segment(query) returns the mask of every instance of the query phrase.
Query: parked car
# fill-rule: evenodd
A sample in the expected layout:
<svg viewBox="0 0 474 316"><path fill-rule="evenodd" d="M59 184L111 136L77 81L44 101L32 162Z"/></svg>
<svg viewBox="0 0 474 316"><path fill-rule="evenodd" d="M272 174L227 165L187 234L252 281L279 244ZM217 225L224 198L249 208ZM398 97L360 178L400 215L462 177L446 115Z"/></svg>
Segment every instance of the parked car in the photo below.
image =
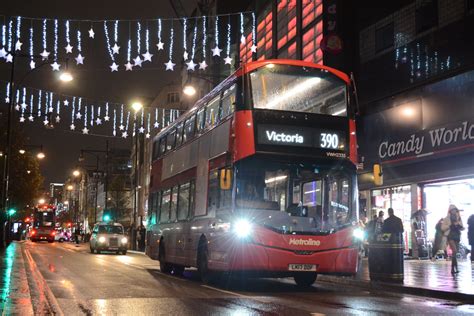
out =
<svg viewBox="0 0 474 316"><path fill-rule="evenodd" d="M103 251L112 251L117 253L117 254L121 253L126 255L128 246L128 239L125 234L123 226L119 223L100 222L94 226L90 240L90 249L91 253L100 253Z"/></svg>
<svg viewBox="0 0 474 316"><path fill-rule="evenodd" d="M70 234L64 231L58 231L57 229L55 237L55 241L63 242L65 241L69 241L70 239Z"/></svg>

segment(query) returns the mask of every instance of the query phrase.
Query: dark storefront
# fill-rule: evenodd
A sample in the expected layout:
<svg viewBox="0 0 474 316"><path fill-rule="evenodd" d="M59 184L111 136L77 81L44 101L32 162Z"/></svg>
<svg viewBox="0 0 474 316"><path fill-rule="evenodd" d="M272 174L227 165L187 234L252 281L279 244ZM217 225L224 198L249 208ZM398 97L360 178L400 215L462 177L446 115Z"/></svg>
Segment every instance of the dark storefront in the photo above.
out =
<svg viewBox="0 0 474 316"><path fill-rule="evenodd" d="M470 214L474 214L474 71L469 71L450 78L377 102L376 107L383 110L364 117L359 124L359 143L365 168L359 178L359 187L367 201L367 207L369 215L381 209L385 210L389 207L393 207L397 216L401 217L404 223L406 235L406 250L411 249L414 238L412 232L414 212L422 208L428 211L426 222L428 241L434 237L434 228L438 220L446 215L449 204L456 204L458 208L463 209L462 216L465 223ZM372 166L378 163L383 167L383 186L375 186L373 180ZM462 240L467 243L466 236Z"/></svg>

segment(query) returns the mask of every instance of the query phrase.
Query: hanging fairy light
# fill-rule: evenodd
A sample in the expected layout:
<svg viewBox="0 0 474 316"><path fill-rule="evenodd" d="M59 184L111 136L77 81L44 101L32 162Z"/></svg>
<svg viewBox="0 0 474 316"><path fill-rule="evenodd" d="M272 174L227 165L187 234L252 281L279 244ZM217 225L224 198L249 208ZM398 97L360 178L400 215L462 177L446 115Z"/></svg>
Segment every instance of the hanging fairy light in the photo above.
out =
<svg viewBox="0 0 474 316"><path fill-rule="evenodd" d="M169 56L169 60L165 65L167 72L168 70L173 71L176 64L172 62L173 47L174 41L174 31L173 24L171 25L170 34L170 41Z"/></svg>
<svg viewBox="0 0 474 316"><path fill-rule="evenodd" d="M53 71L59 71L61 66L58 62L57 64L58 50L58 21L56 18L54 21L54 45L53 49L54 63L51 64L51 66Z"/></svg>
<svg viewBox="0 0 474 316"><path fill-rule="evenodd" d="M95 115L94 105L91 105L90 107L91 111L90 124L91 128L94 124L94 113Z"/></svg>
<svg viewBox="0 0 474 316"><path fill-rule="evenodd" d="M85 57L84 58L81 54L82 50L82 44L81 39L82 35L80 29L78 29L77 32L77 46L78 54L76 58L75 57L76 63L77 65L82 64L83 64Z"/></svg>
<svg viewBox="0 0 474 316"><path fill-rule="evenodd" d="M149 51L149 40L150 42L149 36L149 32L148 23L147 26L145 33L145 46L146 52L143 54L142 55L144 59L143 60L143 61L147 61L151 62L152 61L153 53L152 55Z"/></svg>
<svg viewBox="0 0 474 316"><path fill-rule="evenodd" d="M133 128L133 131L132 136L134 137L136 134L136 120L137 114L138 113L134 112Z"/></svg>
<svg viewBox="0 0 474 316"><path fill-rule="evenodd" d="M44 113L44 119L43 123L45 126L49 124L48 115L48 109L49 99L49 95L46 91L45 95L45 99L44 110L43 115Z"/></svg>
<svg viewBox="0 0 474 316"><path fill-rule="evenodd" d="M87 128L88 124L88 118L87 120L88 114L88 109L87 104L84 108L84 129L83 127L82 132L83 134L87 134L89 133L89 129Z"/></svg>
<svg viewBox="0 0 474 316"><path fill-rule="evenodd" d="M53 105L53 99L54 97L52 92L50 92L49 95L49 104L48 113L53 113L54 110Z"/></svg>
<svg viewBox="0 0 474 316"><path fill-rule="evenodd" d="M251 51L252 53L256 53L257 49L256 43L256 17L254 12L252 12L252 42Z"/></svg>
<svg viewBox="0 0 474 316"><path fill-rule="evenodd" d="M20 40L21 38L21 17L19 16L17 17L16 28L16 38L17 40L15 44L15 51L20 51L23 44L22 44Z"/></svg>
<svg viewBox="0 0 474 316"><path fill-rule="evenodd" d="M145 129L144 128L144 110L142 107L141 112L141 121L139 131L139 133L142 133L140 134L144 133Z"/></svg>
<svg viewBox="0 0 474 316"><path fill-rule="evenodd" d="M109 103L107 102L105 107L106 111L104 118L104 121L109 121L110 117L109 116Z"/></svg>
<svg viewBox="0 0 474 316"><path fill-rule="evenodd" d="M113 114L113 136L116 136L116 126L117 128L116 123L116 110L114 107Z"/></svg>
<svg viewBox="0 0 474 316"><path fill-rule="evenodd" d="M82 99L80 96L78 99L78 104L77 108L76 119L81 119L82 115L81 113Z"/></svg>
<svg viewBox="0 0 474 316"><path fill-rule="evenodd" d="M187 18L183 18L183 48L184 52L183 55L183 59L186 61L188 59L187 44Z"/></svg>
<svg viewBox="0 0 474 316"><path fill-rule="evenodd" d="M240 34L241 34L240 38L240 42L241 44L245 44L246 41L244 33L244 17L243 13L240 13Z"/></svg>
<svg viewBox="0 0 474 316"><path fill-rule="evenodd" d="M90 26L90 28L88 32L89 34L89 38L90 38L94 39L95 37L95 33L93 29L93 24L91 21Z"/></svg>
<svg viewBox="0 0 474 316"><path fill-rule="evenodd" d="M75 123L74 125L75 119L75 102L76 98L74 97L73 96L72 102L71 119L70 131L71 130L75 130Z"/></svg>
<svg viewBox="0 0 474 316"><path fill-rule="evenodd" d="M124 106L122 103L121 107L120 120L120 124L119 128L122 132L124 130L125 126L123 125L124 121Z"/></svg>
<svg viewBox="0 0 474 316"><path fill-rule="evenodd" d="M142 65L143 60L140 58L141 50L141 23L139 22L137 22L137 56L134 60L134 66L137 66L141 67Z"/></svg>
<svg viewBox="0 0 474 316"><path fill-rule="evenodd" d="M113 48L112 46L112 51L114 55L117 54L119 54L120 46L118 46L118 20L116 20L114 24L114 43L115 41Z"/></svg>
<svg viewBox="0 0 474 316"><path fill-rule="evenodd" d="M36 64L34 60L34 44L33 39L34 33L33 24L31 24L29 31L29 45L30 63L30 69L34 69L36 66Z"/></svg>
<svg viewBox="0 0 474 316"><path fill-rule="evenodd" d="M126 131L122 132L122 136L123 138L127 138L128 136L129 125L130 117L130 113L128 110L127 112L126 125L125 130Z"/></svg>
<svg viewBox="0 0 474 316"><path fill-rule="evenodd" d="M7 63L11 63L13 61L13 57L11 53L10 53L12 50L12 40L13 35L12 31L13 27L13 20L10 19L9 23L8 24L8 35L7 50L8 52L5 58Z"/></svg>
<svg viewBox="0 0 474 316"><path fill-rule="evenodd" d="M151 137L151 113L147 113L147 132L145 136L147 139Z"/></svg>
<svg viewBox="0 0 474 316"><path fill-rule="evenodd" d="M67 45L64 47L66 52L66 54L68 54L72 53L73 48L74 47L70 45L70 22L71 21L67 20L65 22L65 33L66 41Z"/></svg>
<svg viewBox="0 0 474 316"><path fill-rule="evenodd" d="M59 99L58 99L56 103L56 123L59 123L60 121L60 107L61 103Z"/></svg>
<svg viewBox="0 0 474 316"><path fill-rule="evenodd" d="M98 108L97 113L96 125L101 125L102 123L102 119L100 118L101 116L101 107L99 104Z"/></svg>
<svg viewBox="0 0 474 316"><path fill-rule="evenodd" d="M38 118L41 118L42 114L42 110L41 109L42 105L41 101L42 103L42 90L39 90L38 93L38 99L37 112L38 110L37 114Z"/></svg>
<svg viewBox="0 0 474 316"><path fill-rule="evenodd" d="M15 102L15 110L18 111L20 110L20 103L19 105L20 99L20 90L17 89L16 91Z"/></svg>
<svg viewBox="0 0 474 316"><path fill-rule="evenodd" d="M26 89L24 86L22 89L22 100L21 109L21 113L19 121L22 123L25 121L25 109L27 108L26 99Z"/></svg>
<svg viewBox="0 0 474 316"><path fill-rule="evenodd" d="M29 121L32 122L34 121L33 113L34 109L34 96L32 92L30 95L29 109L30 107L30 114L28 118Z"/></svg>
<svg viewBox="0 0 474 316"><path fill-rule="evenodd" d="M228 18L227 29L227 42L226 53L227 57L224 59L225 63L231 65L232 61L232 59L230 56L230 45L231 39L230 41L231 35L231 30L230 17Z"/></svg>
<svg viewBox="0 0 474 316"><path fill-rule="evenodd" d="M6 92L5 103L9 103L10 101L10 97L9 99L10 94L10 90L11 86L9 81L6 86Z"/></svg>
<svg viewBox="0 0 474 316"><path fill-rule="evenodd" d="M104 33L106 40L106 47L109 54L111 61L112 59L112 64L109 66L111 70L111 72L117 72L118 70L118 66L115 62L115 57L111 46L110 41L107 24L107 21L104 21Z"/></svg>
<svg viewBox="0 0 474 316"><path fill-rule="evenodd" d="M157 29L158 43L156 44L159 51L164 49L164 43L162 41L162 20L160 19L158 19L158 25Z"/></svg>
<svg viewBox="0 0 474 316"><path fill-rule="evenodd" d="M155 117L154 128L158 128L159 127L158 116L158 110L156 107L155 112Z"/></svg>
<svg viewBox="0 0 474 316"><path fill-rule="evenodd" d="M203 59L202 62L199 63L199 69L204 70L207 68L206 57L206 51L207 31L207 18L204 16L202 20L202 34L203 38L202 43L202 55Z"/></svg>
<svg viewBox="0 0 474 316"><path fill-rule="evenodd" d="M7 54L7 52L5 48L6 44L6 26L4 23L1 27L1 44L2 48L0 50L0 58L6 58Z"/></svg>
<svg viewBox="0 0 474 316"><path fill-rule="evenodd" d="M220 56L222 49L219 48L219 30L218 26L219 22L219 16L216 16L215 19L215 32L214 30L215 38L215 46L212 50L213 54L213 56Z"/></svg>
<svg viewBox="0 0 474 316"><path fill-rule="evenodd" d="M129 21L129 29L128 33L129 33L128 37L127 48L127 62L125 65L126 72L127 71L132 71L133 67L133 64L131 64L131 28L131 24Z"/></svg>
<svg viewBox="0 0 474 316"><path fill-rule="evenodd" d="M195 26L194 25L192 44L191 53L191 57L190 61L186 63L187 65L187 70L191 70L194 71L197 64L194 63L195 50L196 46L197 30L197 22Z"/></svg>

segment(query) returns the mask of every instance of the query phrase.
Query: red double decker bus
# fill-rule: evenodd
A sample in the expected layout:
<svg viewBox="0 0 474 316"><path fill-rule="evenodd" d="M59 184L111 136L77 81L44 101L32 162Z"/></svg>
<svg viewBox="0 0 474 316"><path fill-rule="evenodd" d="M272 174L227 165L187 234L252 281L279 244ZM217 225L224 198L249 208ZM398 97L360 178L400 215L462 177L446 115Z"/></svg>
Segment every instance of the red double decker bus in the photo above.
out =
<svg viewBox="0 0 474 316"><path fill-rule="evenodd" d="M356 179L356 145L352 87L348 76L340 71L321 65L295 60L268 60L245 64L198 102L175 122L157 135L154 140L146 254L159 261L162 272L181 274L186 267L196 267L205 282L223 273L270 277L292 276L298 285L311 285L319 274L356 274L358 260L358 245L354 239L358 213L358 195Z"/></svg>
<svg viewBox="0 0 474 316"><path fill-rule="evenodd" d="M30 239L32 242L43 241L47 241L52 244L55 240L56 231L55 228L55 222L56 218L55 213L56 208L54 205L44 204L40 204L35 207L34 211L33 222L33 226L30 232Z"/></svg>

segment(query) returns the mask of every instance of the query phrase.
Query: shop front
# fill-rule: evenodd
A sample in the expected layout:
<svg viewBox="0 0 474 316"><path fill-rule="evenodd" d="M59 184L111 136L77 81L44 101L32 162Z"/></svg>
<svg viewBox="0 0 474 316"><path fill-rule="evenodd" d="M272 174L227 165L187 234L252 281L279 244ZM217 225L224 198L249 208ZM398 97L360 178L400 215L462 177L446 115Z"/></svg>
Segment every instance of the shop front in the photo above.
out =
<svg viewBox="0 0 474 316"><path fill-rule="evenodd" d="M368 197L366 207L369 218L379 211L392 207L395 211L395 215L402 219L405 231L405 252L414 256L428 257L429 242L434 239L436 223L446 216L449 205L454 204L462 210L461 215L465 224L469 215L474 214L474 88L474 71L470 71L436 83L424 86L413 91L401 94L373 105L379 111L365 116L359 123L359 143L364 169L359 176L359 188L364 196ZM372 172L374 164L382 166L383 183L375 186ZM463 231L462 242L467 243L467 235Z"/></svg>

